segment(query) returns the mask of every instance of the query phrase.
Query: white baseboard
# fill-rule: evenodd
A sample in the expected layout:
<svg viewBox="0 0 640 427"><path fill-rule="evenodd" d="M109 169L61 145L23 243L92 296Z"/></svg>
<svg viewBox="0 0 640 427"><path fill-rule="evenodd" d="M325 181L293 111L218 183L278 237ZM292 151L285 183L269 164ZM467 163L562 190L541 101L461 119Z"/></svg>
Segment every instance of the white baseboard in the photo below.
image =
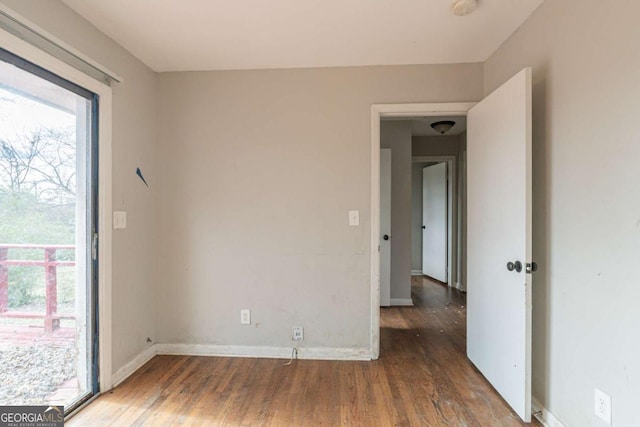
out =
<svg viewBox="0 0 640 427"><path fill-rule="evenodd" d="M112 375L112 387L116 387L155 356L159 355L212 356L257 358L271 358L288 359L292 357L292 350L294 346L288 347L242 346L232 346L197 344L153 344L135 357ZM312 348L298 347L298 358L313 360L348 360L367 361L371 360L371 354L369 348Z"/></svg>
<svg viewBox="0 0 640 427"><path fill-rule="evenodd" d="M143 351L122 367L112 375L112 387L115 387L121 383L132 374L140 368L157 354L156 351L156 344L152 344L152 345Z"/></svg>
<svg viewBox="0 0 640 427"><path fill-rule="evenodd" d="M390 305L393 306L413 306L414 304L412 299L410 298L406 299L396 298L391 298L390 301Z"/></svg>
<svg viewBox="0 0 640 427"><path fill-rule="evenodd" d="M532 404L533 414L536 419L542 424L546 427L565 427L563 423L558 420L554 415L541 405L538 399L532 398Z"/></svg>
<svg viewBox="0 0 640 427"><path fill-rule="evenodd" d="M412 270L411 273L412 276L419 276L423 275L423 274L422 270Z"/></svg>
<svg viewBox="0 0 640 427"><path fill-rule="evenodd" d="M165 344L156 344L156 352L160 355L182 355L205 356L237 357L258 358L270 358L289 359L292 355L292 349L296 346L292 343L291 347L244 346L197 344ZM323 360L350 360L367 361L371 360L371 354L369 348L313 348L297 347L298 353L298 359Z"/></svg>

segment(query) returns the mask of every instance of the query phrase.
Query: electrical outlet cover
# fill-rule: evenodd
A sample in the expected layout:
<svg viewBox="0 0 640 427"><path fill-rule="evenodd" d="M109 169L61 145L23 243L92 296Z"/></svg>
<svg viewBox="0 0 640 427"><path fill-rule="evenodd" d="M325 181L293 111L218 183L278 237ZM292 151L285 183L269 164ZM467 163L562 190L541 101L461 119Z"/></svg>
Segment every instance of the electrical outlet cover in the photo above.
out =
<svg viewBox="0 0 640 427"><path fill-rule="evenodd" d="M251 323L251 317L250 310L248 309L244 309L242 310L241 311L241 324L246 325L252 324Z"/></svg>
<svg viewBox="0 0 640 427"><path fill-rule="evenodd" d="M303 327L294 327L293 330L293 338L291 338L295 341L303 341L304 339L304 332Z"/></svg>
<svg viewBox="0 0 640 427"><path fill-rule="evenodd" d="M605 393L600 390L596 388L594 395L594 411L595 415L599 417L609 425L611 425L611 397Z"/></svg>

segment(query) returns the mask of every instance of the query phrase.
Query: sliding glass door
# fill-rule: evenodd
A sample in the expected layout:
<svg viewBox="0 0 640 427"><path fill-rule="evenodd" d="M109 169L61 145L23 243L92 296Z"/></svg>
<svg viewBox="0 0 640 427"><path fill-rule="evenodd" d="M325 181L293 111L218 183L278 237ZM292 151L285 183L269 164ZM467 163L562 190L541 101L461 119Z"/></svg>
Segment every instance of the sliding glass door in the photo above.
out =
<svg viewBox="0 0 640 427"><path fill-rule="evenodd" d="M64 405L66 413L97 392L97 249L95 245L97 210L97 119L98 99L96 95L36 66L0 49L0 405Z"/></svg>

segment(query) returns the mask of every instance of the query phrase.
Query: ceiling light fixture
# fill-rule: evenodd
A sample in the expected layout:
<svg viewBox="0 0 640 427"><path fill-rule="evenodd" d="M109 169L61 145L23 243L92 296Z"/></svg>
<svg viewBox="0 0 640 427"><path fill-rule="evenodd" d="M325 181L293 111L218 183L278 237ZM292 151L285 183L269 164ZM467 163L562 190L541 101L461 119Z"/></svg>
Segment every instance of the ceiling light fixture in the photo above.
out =
<svg viewBox="0 0 640 427"><path fill-rule="evenodd" d="M444 134L451 130L451 128L455 125L455 121L445 120L444 121L440 121L432 123L431 126L435 131L443 135Z"/></svg>
<svg viewBox="0 0 640 427"><path fill-rule="evenodd" d="M452 6L452 11L454 15L459 16L465 16L470 14L475 11L478 5L477 0L454 0Z"/></svg>

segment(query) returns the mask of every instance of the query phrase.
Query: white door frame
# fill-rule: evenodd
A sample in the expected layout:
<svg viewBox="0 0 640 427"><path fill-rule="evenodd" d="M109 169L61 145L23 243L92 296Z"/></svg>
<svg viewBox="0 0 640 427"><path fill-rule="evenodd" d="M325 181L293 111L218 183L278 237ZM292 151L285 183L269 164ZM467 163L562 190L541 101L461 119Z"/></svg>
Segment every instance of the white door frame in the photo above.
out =
<svg viewBox="0 0 640 427"><path fill-rule="evenodd" d="M404 117L450 115L467 116L469 109L474 106L477 102L466 102L462 103L420 103L398 104L372 104L371 109L371 177L370 234L371 238L370 250L371 314L370 339L371 359L375 360L379 358L380 340L380 277L379 273L380 263L379 249L380 207L380 120L384 117Z"/></svg>
<svg viewBox="0 0 640 427"><path fill-rule="evenodd" d="M99 309L98 313L99 377L100 389L98 394L106 392L112 388L112 213L112 88L41 50L3 30L0 30L0 46L8 51L80 86L98 95L100 104L98 112L99 129L98 166L98 228L99 232L98 249L98 279L99 283L98 298Z"/></svg>
<svg viewBox="0 0 640 427"><path fill-rule="evenodd" d="M449 155L445 156L412 156L412 163L437 162L442 162L447 163L447 264L447 283L449 287L453 287L458 280L457 273L455 279L453 273L458 271L458 264L460 261L457 256L457 227L454 227L458 215L457 190L457 156Z"/></svg>

